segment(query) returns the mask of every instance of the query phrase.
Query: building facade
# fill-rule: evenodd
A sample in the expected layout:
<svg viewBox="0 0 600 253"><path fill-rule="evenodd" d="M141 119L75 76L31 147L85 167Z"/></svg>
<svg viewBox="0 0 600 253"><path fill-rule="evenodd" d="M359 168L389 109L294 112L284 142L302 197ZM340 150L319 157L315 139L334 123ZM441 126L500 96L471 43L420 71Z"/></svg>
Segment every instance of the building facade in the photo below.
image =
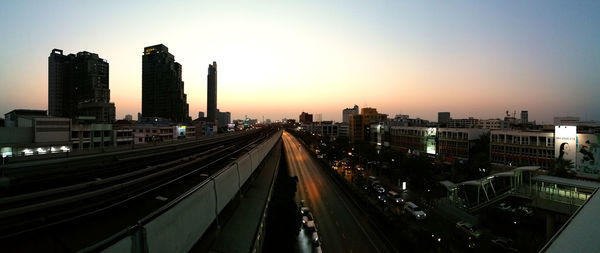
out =
<svg viewBox="0 0 600 253"><path fill-rule="evenodd" d="M312 123L313 121L313 115L305 112L302 112L299 117L299 123L304 124Z"/></svg>
<svg viewBox="0 0 600 253"><path fill-rule="evenodd" d="M479 128L487 129L491 130L502 129L510 129L511 127L510 123L501 119L488 119L486 120L479 120L478 125Z"/></svg>
<svg viewBox="0 0 600 253"><path fill-rule="evenodd" d="M219 110L217 110L217 116L218 127L226 127L227 125L227 124L231 123L231 113L229 112L222 112Z"/></svg>
<svg viewBox="0 0 600 253"><path fill-rule="evenodd" d="M490 161L493 163L512 166L539 166L545 169L549 168L555 156L554 143L554 131L535 131L513 130L491 130L490 135Z"/></svg>
<svg viewBox="0 0 600 253"><path fill-rule="evenodd" d="M173 122L186 122L191 121L189 117L189 106L187 102L187 96L184 92L184 83L182 80L182 66L174 60L174 56L169 52L166 46L160 44L155 46L145 47L142 59L142 117L155 117L166 118Z"/></svg>
<svg viewBox="0 0 600 253"><path fill-rule="evenodd" d="M109 65L107 61L99 57L97 54L84 51L76 54L63 55L63 50L57 49L53 49L48 59L48 108L50 116L74 118L78 116L91 116L95 117L95 122L100 123L111 123L115 121L115 106L110 101L109 76Z"/></svg>
<svg viewBox="0 0 600 253"><path fill-rule="evenodd" d="M438 158L445 162L452 163L466 163L469 159L471 148L475 145L475 141L485 136L490 131L485 129L469 128L437 128L437 150Z"/></svg>
<svg viewBox="0 0 600 253"><path fill-rule="evenodd" d="M349 119L350 115L355 114L359 114L359 107L356 105L355 104L353 108L349 108L343 109L342 114L342 122L347 124L349 123Z"/></svg>
<svg viewBox="0 0 600 253"><path fill-rule="evenodd" d="M71 150L70 139L71 119L59 117L47 116L45 110L13 110L5 115L8 125L0 128L0 150L3 157L8 157L38 155L66 152Z"/></svg>
<svg viewBox="0 0 600 253"><path fill-rule="evenodd" d="M451 119L450 114L450 112L438 112L438 124L443 125L447 124L450 120Z"/></svg>
<svg viewBox="0 0 600 253"><path fill-rule="evenodd" d="M462 119L450 119L447 123L447 127L450 128L476 128L479 124L479 119L474 118L472 117L468 117L470 118Z"/></svg>
<svg viewBox="0 0 600 253"><path fill-rule="evenodd" d="M408 153L419 155L422 154L427 154L427 153L435 155L436 153L436 145L435 141L436 135L436 128L421 127L401 126L390 126L391 147L394 149L404 151ZM433 140L433 143L430 141Z"/></svg>
<svg viewBox="0 0 600 253"><path fill-rule="evenodd" d="M370 125L373 123L378 123L383 122L387 120L387 115L378 113L375 108L366 107L361 109L361 114L354 114L350 115L349 120L349 138L351 142L362 140L367 140L370 136Z"/></svg>
<svg viewBox="0 0 600 253"><path fill-rule="evenodd" d="M207 121L214 124L218 124L216 122L218 115L217 116L218 111L217 106L217 64L213 61L212 65L209 64L208 70L207 81Z"/></svg>

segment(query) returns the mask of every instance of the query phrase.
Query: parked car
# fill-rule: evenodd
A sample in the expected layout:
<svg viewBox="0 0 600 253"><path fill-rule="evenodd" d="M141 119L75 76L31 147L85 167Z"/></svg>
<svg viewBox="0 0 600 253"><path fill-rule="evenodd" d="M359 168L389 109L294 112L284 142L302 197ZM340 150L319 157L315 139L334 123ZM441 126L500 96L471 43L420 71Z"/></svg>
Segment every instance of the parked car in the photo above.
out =
<svg viewBox="0 0 600 253"><path fill-rule="evenodd" d="M311 213L309 212L311 211L305 211L303 215L302 216L302 224L305 228L306 226L309 221L313 221L314 219Z"/></svg>
<svg viewBox="0 0 600 253"><path fill-rule="evenodd" d="M518 208L517 206L517 211L525 215L529 216L533 216L533 209L529 207L523 206L519 206Z"/></svg>
<svg viewBox="0 0 600 253"><path fill-rule="evenodd" d="M406 202L404 208L405 210L411 214L417 219L424 219L426 218L426 214L422 209L412 202Z"/></svg>
<svg viewBox="0 0 600 253"><path fill-rule="evenodd" d="M477 227L473 225L468 222L464 221L460 221L456 223L456 227L466 233L471 237L475 238L479 238L481 236L481 232Z"/></svg>
<svg viewBox="0 0 600 253"><path fill-rule="evenodd" d="M316 226L314 222L314 220L310 220L309 222L308 220L305 226L306 231L311 232L315 232L316 230Z"/></svg>
<svg viewBox="0 0 600 253"><path fill-rule="evenodd" d="M400 204L404 203L404 199L402 199L400 195L394 191L388 191L386 195L386 196L389 200L391 203Z"/></svg>
<svg viewBox="0 0 600 253"><path fill-rule="evenodd" d="M511 212L515 212L515 209L508 204L504 202L501 203L497 206L496 207L498 210L503 211Z"/></svg>
<svg viewBox="0 0 600 253"><path fill-rule="evenodd" d="M380 185L376 185L375 189L377 193L381 194L385 193L385 188L384 188Z"/></svg>
<svg viewBox="0 0 600 253"><path fill-rule="evenodd" d="M491 240L492 242L493 243L503 248L513 252L517 252L518 250L512 246L514 245L513 240L503 237L497 237Z"/></svg>
<svg viewBox="0 0 600 253"><path fill-rule="evenodd" d="M317 232L316 231L312 233L311 241L314 247L320 246L320 239Z"/></svg>

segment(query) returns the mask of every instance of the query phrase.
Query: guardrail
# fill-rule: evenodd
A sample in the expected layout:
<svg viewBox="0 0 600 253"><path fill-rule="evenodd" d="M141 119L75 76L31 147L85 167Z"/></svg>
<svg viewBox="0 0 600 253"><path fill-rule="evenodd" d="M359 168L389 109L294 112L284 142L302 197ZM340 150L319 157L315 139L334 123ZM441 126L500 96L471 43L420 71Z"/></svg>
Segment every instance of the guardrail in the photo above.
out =
<svg viewBox="0 0 600 253"><path fill-rule="evenodd" d="M280 131L222 169L188 191L156 211L141 219L134 225L94 245L80 251L83 252L185 252L189 251L196 242L200 238L213 222L218 222L218 215L223 209L236 195L258 166L274 146L283 133Z"/></svg>

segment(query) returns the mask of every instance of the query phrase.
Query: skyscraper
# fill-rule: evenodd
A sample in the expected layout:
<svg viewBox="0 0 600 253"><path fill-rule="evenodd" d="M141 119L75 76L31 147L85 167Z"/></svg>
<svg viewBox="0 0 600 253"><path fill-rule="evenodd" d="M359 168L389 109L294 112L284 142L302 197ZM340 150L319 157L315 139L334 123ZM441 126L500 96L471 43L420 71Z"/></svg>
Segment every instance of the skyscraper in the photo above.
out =
<svg viewBox="0 0 600 253"><path fill-rule="evenodd" d="M184 83L182 80L182 65L174 61L174 56L169 52L166 46L159 44L160 45L149 46L144 48L144 53L142 57L142 117L158 117L168 119L174 122L185 122L190 121L189 112L189 106L187 102L187 96L184 92Z"/></svg>
<svg viewBox="0 0 600 253"><path fill-rule="evenodd" d="M359 107L356 105L355 104L353 108L349 108L343 109L343 115L342 122L345 123L349 123L349 115L354 114L359 114Z"/></svg>
<svg viewBox="0 0 600 253"><path fill-rule="evenodd" d="M217 65L214 60L212 65L209 64L208 70L207 81L207 121L212 123L216 123L217 115Z"/></svg>
<svg viewBox="0 0 600 253"><path fill-rule="evenodd" d="M48 59L49 72L48 81L48 103L49 115L61 117L94 116L96 122L109 123L115 121L115 108L114 103L110 103L109 74L109 65L107 61L100 58L97 54L84 51L75 54L64 55L63 50L57 49L53 49Z"/></svg>

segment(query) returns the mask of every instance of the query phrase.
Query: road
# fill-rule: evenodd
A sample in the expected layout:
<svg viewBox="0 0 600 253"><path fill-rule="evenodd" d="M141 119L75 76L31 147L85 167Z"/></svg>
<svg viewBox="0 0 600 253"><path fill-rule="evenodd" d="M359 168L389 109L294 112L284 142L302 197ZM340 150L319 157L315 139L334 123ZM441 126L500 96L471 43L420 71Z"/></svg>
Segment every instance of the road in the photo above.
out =
<svg viewBox="0 0 600 253"><path fill-rule="evenodd" d="M299 180L296 196L296 201L304 200L306 205L310 208L314 216L318 232L321 239L323 252L392 252L383 244L385 239L380 237L368 220L352 203L325 172L321 166L300 143L297 139L285 131L283 134L284 148L291 176L297 176ZM310 252L310 244L299 235L299 247L302 252Z"/></svg>

